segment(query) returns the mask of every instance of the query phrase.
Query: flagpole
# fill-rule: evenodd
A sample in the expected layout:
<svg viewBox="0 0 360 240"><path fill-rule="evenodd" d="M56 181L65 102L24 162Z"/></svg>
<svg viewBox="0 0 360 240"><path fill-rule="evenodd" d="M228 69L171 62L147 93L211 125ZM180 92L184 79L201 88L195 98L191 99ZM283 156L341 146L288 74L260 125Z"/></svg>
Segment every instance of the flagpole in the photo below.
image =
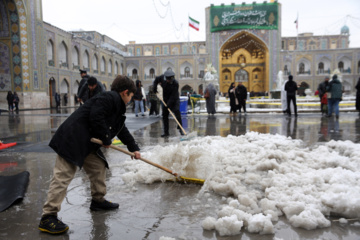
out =
<svg viewBox="0 0 360 240"><path fill-rule="evenodd" d="M296 40L297 46L296 44L296 49L298 52L298 11L297 14L297 18L296 22L297 36L297 40L296 38L297 42Z"/></svg>
<svg viewBox="0 0 360 240"><path fill-rule="evenodd" d="M188 23L187 26L188 24L188 45L190 41L189 42L190 36L190 31L189 20L190 18L188 13L188 21L187 19Z"/></svg>

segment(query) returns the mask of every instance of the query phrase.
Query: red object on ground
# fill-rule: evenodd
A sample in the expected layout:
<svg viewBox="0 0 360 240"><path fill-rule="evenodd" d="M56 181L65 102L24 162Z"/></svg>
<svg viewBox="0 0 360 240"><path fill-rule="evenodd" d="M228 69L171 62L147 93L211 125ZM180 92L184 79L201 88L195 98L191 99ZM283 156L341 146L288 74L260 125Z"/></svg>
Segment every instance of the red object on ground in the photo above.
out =
<svg viewBox="0 0 360 240"><path fill-rule="evenodd" d="M2 143L0 141L0 150L14 146L18 143L15 142L11 143L6 143L8 144Z"/></svg>
<svg viewBox="0 0 360 240"><path fill-rule="evenodd" d="M9 163L0 163L0 172L3 172L6 168L15 167L19 164L16 162L11 162Z"/></svg>

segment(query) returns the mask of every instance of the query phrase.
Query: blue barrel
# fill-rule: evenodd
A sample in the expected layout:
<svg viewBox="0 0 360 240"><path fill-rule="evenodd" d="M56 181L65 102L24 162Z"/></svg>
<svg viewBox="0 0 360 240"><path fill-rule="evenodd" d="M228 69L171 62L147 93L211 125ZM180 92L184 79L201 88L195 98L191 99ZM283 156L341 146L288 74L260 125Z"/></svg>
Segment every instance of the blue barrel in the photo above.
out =
<svg viewBox="0 0 360 240"><path fill-rule="evenodd" d="M181 115L187 115L187 109L188 101L188 97L186 96L181 96L180 99L180 111Z"/></svg>

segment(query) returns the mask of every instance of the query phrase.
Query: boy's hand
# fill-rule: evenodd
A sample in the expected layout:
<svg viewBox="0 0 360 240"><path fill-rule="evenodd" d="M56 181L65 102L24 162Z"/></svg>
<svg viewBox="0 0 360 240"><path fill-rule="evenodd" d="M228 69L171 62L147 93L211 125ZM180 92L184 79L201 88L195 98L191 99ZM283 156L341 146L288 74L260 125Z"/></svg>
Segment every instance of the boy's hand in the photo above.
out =
<svg viewBox="0 0 360 240"><path fill-rule="evenodd" d="M135 156L131 156L131 160L132 159L136 158L134 159L140 159L141 157L141 155L139 151L134 151L136 152L132 152L136 155Z"/></svg>

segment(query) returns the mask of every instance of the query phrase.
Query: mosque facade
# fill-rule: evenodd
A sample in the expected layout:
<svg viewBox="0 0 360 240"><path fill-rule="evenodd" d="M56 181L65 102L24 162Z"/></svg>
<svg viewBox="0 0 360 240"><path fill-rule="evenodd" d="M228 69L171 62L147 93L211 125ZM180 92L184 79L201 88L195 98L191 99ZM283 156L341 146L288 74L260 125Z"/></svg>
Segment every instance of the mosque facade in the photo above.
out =
<svg viewBox="0 0 360 240"><path fill-rule="evenodd" d="M194 91L202 94L206 84L204 77L207 67L212 66L217 70L220 92L226 94L231 82L242 82L253 95L268 94L280 88L279 71L285 80L290 73L302 90L309 88L314 91L325 76L330 76L335 69L340 70L345 92L353 95L355 85L360 73L360 48L349 48L349 28L345 26L339 30L339 34L316 36L311 33L304 33L294 37L281 37L281 4L277 2L210 6L206 8L206 40L199 42L182 42L139 44L134 41L124 45L98 32L81 31L67 32L42 20L42 0L0 0L0 107L7 108L6 97L8 91L17 91L20 97L20 108L33 109L55 107L54 97L56 92L69 97L68 106L75 105L75 96L80 80L79 69L87 69L89 75L95 76L109 91L112 80L119 74L124 74L135 80L141 80L147 92L156 76L163 74L168 68L173 70L180 85L181 94Z"/></svg>

